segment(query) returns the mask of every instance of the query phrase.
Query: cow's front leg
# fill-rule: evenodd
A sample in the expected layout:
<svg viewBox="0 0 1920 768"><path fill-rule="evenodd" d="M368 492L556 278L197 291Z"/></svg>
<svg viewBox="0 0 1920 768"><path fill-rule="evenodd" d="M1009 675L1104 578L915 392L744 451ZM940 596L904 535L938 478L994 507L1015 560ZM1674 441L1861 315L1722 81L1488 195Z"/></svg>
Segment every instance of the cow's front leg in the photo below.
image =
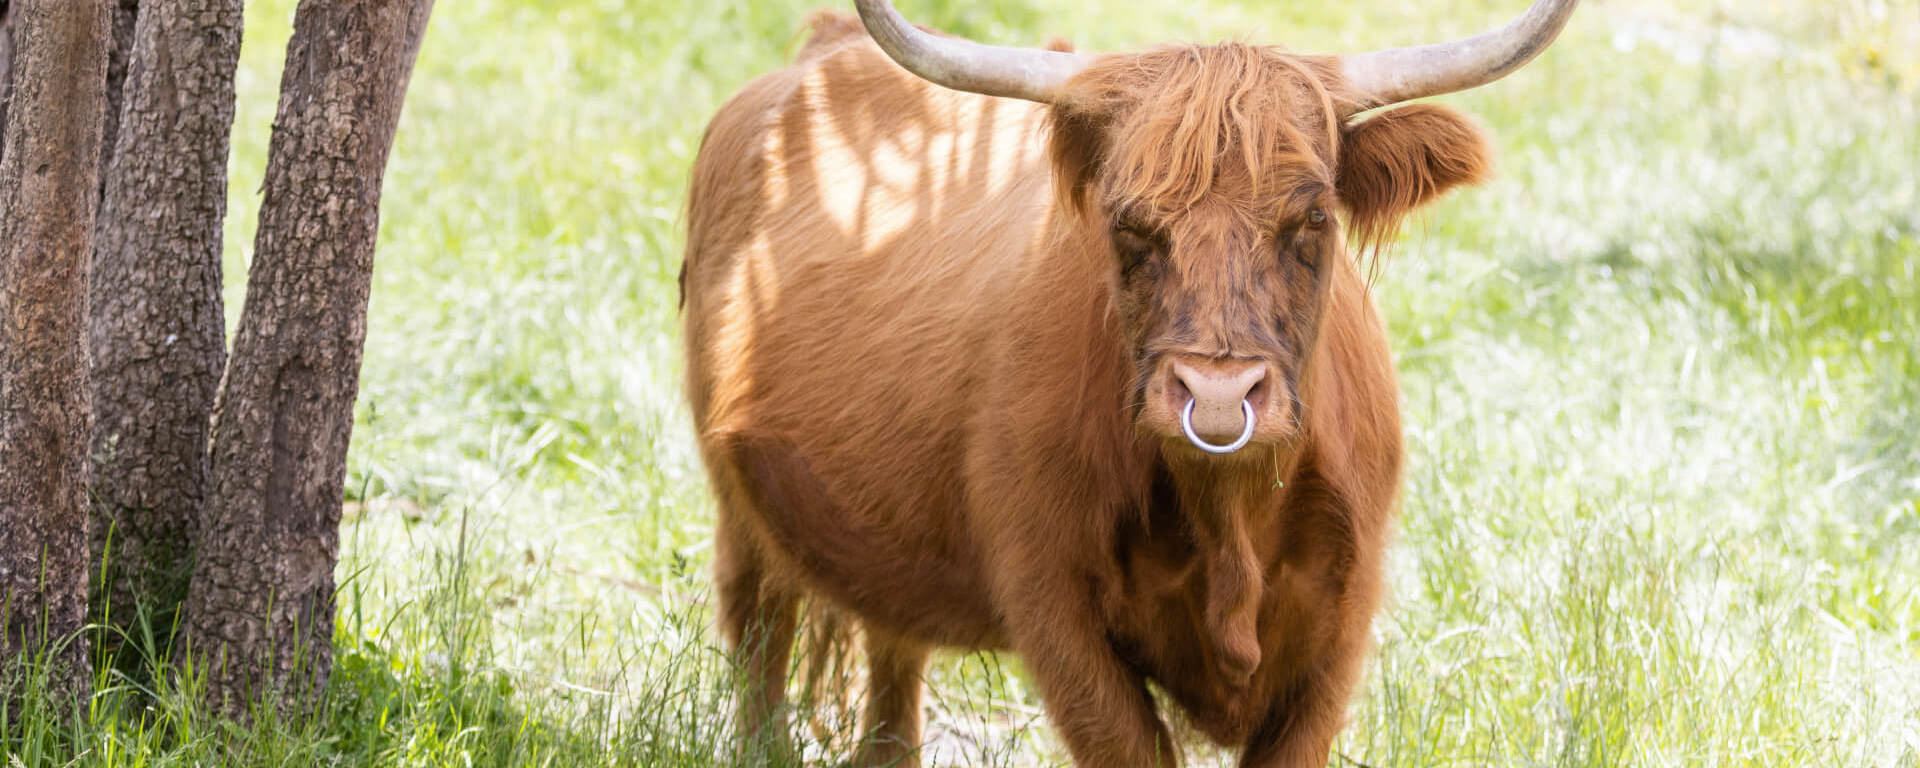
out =
<svg viewBox="0 0 1920 768"><path fill-rule="evenodd" d="M1353 693L1360 680L1370 642L1369 632L1373 589L1367 588L1325 598L1323 602L1346 605L1346 613L1320 618L1336 627L1328 643L1312 651L1312 657L1303 665L1267 681L1263 688L1279 692L1246 742L1239 763L1242 768L1322 768L1327 765L1333 742L1344 724ZM1377 578L1376 572L1364 567L1356 581L1371 582ZM1304 607L1292 606L1293 613L1305 613ZM1270 649L1269 658L1281 656L1276 649ZM1277 668L1270 666L1262 671L1273 674Z"/></svg>
<svg viewBox="0 0 1920 768"><path fill-rule="evenodd" d="M1351 686L1320 680L1306 680L1297 690L1275 702L1244 748L1239 762L1240 768L1322 768L1328 764L1333 741L1342 727Z"/></svg>
<svg viewBox="0 0 1920 768"><path fill-rule="evenodd" d="M1071 752L1075 765L1084 768L1135 768L1143 766L1173 767L1179 762L1176 748L1154 707L1143 678L1117 657L1089 590L1087 577L1043 560L1033 560L1009 575L1011 587L1000 591L1012 646L1022 657L1038 683L1048 715Z"/></svg>
<svg viewBox="0 0 1920 768"><path fill-rule="evenodd" d="M1281 554L1282 564L1269 567L1262 624L1269 627L1285 621L1314 629L1307 634L1268 632L1263 637L1263 665L1257 673L1259 690L1277 692L1245 744L1240 763L1241 768L1324 768L1334 741L1344 723L1355 687L1360 683L1370 645L1372 620L1384 585L1383 546L1368 529L1351 526L1346 520L1385 520L1390 497L1372 496L1375 507L1354 507L1349 500L1370 498L1359 489L1335 490L1318 473L1298 475L1292 485L1286 550Z"/></svg>

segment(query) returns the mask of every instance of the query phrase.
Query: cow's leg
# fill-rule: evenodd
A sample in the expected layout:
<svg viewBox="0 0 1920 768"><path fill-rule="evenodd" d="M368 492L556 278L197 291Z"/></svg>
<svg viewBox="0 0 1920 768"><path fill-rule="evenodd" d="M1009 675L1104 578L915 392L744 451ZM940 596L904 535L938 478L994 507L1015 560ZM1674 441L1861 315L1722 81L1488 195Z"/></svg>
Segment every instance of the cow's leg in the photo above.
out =
<svg viewBox="0 0 1920 768"><path fill-rule="evenodd" d="M1348 649L1328 665L1310 672L1297 681L1293 689L1276 700L1243 749L1239 763L1242 768L1320 768L1327 766L1333 742L1344 723L1347 707L1364 661L1364 639L1360 639L1359 647Z"/></svg>
<svg viewBox="0 0 1920 768"><path fill-rule="evenodd" d="M737 737L743 746L761 741L775 751L789 749L784 706L789 662L797 629L798 597L791 589L774 581L745 521L739 517L744 510L731 503L723 491L716 529L715 582L721 628L740 668L741 682L736 703Z"/></svg>
<svg viewBox="0 0 1920 768"><path fill-rule="evenodd" d="M1241 768L1323 768L1327 763L1333 742L1344 723L1353 692L1361 680L1371 640L1371 624L1385 579L1379 544L1355 541L1339 521L1359 519L1383 520L1388 514L1385 508L1364 509L1347 506L1346 499L1363 498L1363 493L1333 491L1317 473L1299 475L1291 490L1296 494L1291 516L1298 524L1289 534L1294 550L1284 574L1269 580L1269 614L1285 615L1325 631L1324 642L1285 652L1276 646L1265 649L1268 660L1283 657L1300 660L1298 667L1263 666L1263 689L1277 692L1264 716L1247 740L1240 761Z"/></svg>
<svg viewBox="0 0 1920 768"><path fill-rule="evenodd" d="M998 598L1005 611L1012 648L1020 654L1038 683L1048 715L1068 747L1076 766L1091 768L1151 766L1171 767L1178 764L1177 748L1157 714L1143 678L1124 663L1114 651L1085 576L1062 566L1057 557L1010 548L997 564L1002 570Z"/></svg>
<svg viewBox="0 0 1920 768"><path fill-rule="evenodd" d="M920 765L919 748L921 744L923 719L922 706L923 676L930 652L927 645L887 634L869 626L866 635L869 683L862 725L865 739L854 762L859 768L913 768Z"/></svg>

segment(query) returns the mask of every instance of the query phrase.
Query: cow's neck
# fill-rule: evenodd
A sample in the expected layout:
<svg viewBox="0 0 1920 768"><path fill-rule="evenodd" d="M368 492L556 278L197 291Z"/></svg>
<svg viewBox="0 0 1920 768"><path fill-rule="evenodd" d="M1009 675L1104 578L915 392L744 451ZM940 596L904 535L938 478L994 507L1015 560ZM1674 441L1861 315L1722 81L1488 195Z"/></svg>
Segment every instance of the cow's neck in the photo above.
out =
<svg viewBox="0 0 1920 768"><path fill-rule="evenodd" d="M1196 563L1204 574L1204 633L1220 658L1220 670L1238 683L1250 676L1261 661L1256 622L1262 596L1263 566L1254 544L1285 490L1280 474L1293 464L1273 451L1228 461L1166 461L1168 476L1181 509L1194 535Z"/></svg>

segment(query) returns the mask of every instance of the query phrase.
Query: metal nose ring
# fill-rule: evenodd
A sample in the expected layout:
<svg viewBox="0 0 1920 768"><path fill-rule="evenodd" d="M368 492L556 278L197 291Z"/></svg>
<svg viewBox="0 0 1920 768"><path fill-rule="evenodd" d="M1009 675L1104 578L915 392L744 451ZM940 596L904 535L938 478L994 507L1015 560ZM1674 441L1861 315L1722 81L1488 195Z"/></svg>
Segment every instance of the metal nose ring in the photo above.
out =
<svg viewBox="0 0 1920 768"><path fill-rule="evenodd" d="M1249 441L1255 429L1255 420L1253 408L1247 400L1243 398L1242 405L1245 424L1242 434L1233 443L1222 445L1209 443L1197 435L1191 424L1191 418L1195 405L1195 400L1190 397L1182 412L1181 421L1185 435L1193 445L1203 451L1214 454L1227 454L1237 451Z"/></svg>

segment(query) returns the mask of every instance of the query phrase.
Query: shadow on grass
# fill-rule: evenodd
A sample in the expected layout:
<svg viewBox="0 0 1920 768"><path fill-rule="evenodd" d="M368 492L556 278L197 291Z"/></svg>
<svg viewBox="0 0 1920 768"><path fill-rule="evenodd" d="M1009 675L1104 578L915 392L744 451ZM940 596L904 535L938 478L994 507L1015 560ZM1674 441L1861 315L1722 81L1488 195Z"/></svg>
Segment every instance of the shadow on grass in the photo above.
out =
<svg viewBox="0 0 1920 768"><path fill-rule="evenodd" d="M52 682L56 647L0 662L0 768L85 768L95 766L363 766L375 765L715 767L780 768L846 764L859 741L839 700L823 700L817 713L805 680L789 713L790 732L740 745L732 727L737 668L706 632L707 606L696 600L668 608L659 642L623 655L610 669L570 670L558 680L510 669L493 651L487 590L470 588L464 544L443 561L425 595L384 617L365 617L353 602L354 577L348 577L334 635L334 668L315 708L271 700L252 702L243 718L225 718L206 704L204 678L173 653L175 639L155 632L145 607L125 631L89 626L95 647L115 649L95 660L90 694L81 696Z"/></svg>

